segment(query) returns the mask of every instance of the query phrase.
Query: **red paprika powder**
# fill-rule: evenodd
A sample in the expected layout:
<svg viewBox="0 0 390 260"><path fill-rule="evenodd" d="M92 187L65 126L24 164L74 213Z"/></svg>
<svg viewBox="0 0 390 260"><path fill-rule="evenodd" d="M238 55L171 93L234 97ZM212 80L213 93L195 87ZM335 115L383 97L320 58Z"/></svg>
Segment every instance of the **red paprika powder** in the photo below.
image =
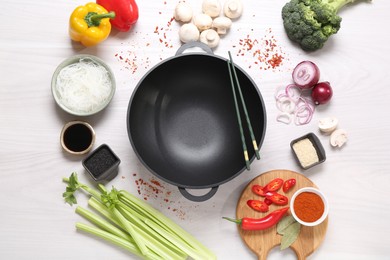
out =
<svg viewBox="0 0 390 260"><path fill-rule="evenodd" d="M296 215L298 218L305 222L314 222L318 220L322 215L324 212L324 203L321 197L315 193L311 192L301 192L295 199L293 207Z"/></svg>

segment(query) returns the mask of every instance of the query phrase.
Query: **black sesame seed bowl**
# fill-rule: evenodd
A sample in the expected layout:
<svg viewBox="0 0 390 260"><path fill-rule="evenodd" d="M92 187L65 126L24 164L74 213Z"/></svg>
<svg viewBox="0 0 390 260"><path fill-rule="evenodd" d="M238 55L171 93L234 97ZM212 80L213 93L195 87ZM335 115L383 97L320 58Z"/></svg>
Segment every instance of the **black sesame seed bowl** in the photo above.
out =
<svg viewBox="0 0 390 260"><path fill-rule="evenodd" d="M118 173L119 164L121 162L119 158L111 149L107 144L102 144L97 148L81 162L83 166L90 175L95 181L109 181L116 177Z"/></svg>

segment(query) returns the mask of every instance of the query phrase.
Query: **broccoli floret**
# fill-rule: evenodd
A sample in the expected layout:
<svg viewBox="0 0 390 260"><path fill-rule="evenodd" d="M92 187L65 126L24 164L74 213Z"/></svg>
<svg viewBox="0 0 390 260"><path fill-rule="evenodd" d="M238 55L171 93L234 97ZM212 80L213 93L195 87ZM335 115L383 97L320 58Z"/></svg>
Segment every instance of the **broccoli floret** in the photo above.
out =
<svg viewBox="0 0 390 260"><path fill-rule="evenodd" d="M340 9L347 4L356 1L354 0L290 0L282 9L282 16L284 27L289 39L300 44L301 48L306 51L314 51L322 48L330 36L337 33L340 28L342 18L337 14Z"/></svg>

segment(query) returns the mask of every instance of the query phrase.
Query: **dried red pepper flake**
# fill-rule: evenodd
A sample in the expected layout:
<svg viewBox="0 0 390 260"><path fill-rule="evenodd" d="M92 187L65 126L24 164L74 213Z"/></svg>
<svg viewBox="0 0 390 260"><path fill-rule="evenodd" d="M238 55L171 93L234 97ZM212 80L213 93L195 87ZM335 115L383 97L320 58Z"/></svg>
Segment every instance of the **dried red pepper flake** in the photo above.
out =
<svg viewBox="0 0 390 260"><path fill-rule="evenodd" d="M274 70L282 66L285 58L285 54L279 45L276 39L272 34L272 30L270 27L262 38L255 38L251 35L247 34L245 38L239 39L238 44L234 44L232 48L238 48L236 55L242 57L249 57L253 59L246 61L249 62L248 68L252 68L254 64L255 66L261 70Z"/></svg>

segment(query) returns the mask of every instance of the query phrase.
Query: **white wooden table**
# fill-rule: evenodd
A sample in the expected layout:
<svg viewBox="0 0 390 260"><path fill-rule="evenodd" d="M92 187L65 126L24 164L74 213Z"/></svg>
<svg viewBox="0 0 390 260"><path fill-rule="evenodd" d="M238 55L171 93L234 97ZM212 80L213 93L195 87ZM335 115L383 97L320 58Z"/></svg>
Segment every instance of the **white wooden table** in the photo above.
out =
<svg viewBox="0 0 390 260"><path fill-rule="evenodd" d="M258 85L266 104L268 120L267 132L261 151L262 159L252 163L252 170L221 186L215 196L207 202L199 203L190 202L181 196L176 187L162 182L164 194L169 194L169 203L164 201L166 195L156 196L146 186L142 186L139 195L176 221L216 253L219 259L255 259L255 255L242 242L235 226L221 219L222 216L234 216L236 203L245 184L263 172L274 169L287 169L302 172L293 159L289 145L291 140L309 132L314 132L320 137L327 154L326 163L303 172L327 194L330 204L329 225L325 241L309 259L389 259L390 219L390 119L388 105L390 94L390 64L389 1L362 2L340 11L343 18L341 30L329 40L322 50L307 54L288 40L283 28L280 11L286 1L245 1L244 15L232 27L215 50L215 54L226 57L228 49L237 55L241 47L240 39L250 38L266 45L266 40L275 42L274 53L284 56L282 64L274 69L264 68L265 62L255 63L249 51L235 58L236 63L245 69ZM50 91L51 76L59 63L72 55L84 53L96 55L106 61L114 71L117 81L117 92L110 106L102 113L84 119L93 125L97 135L95 147L106 142L122 160L118 177L108 184L138 194L137 180L142 179L150 183L153 177L139 162L128 140L126 126L127 107L132 91L144 74L159 62L174 55L180 44L177 33L179 25L175 22L169 23L176 1L168 0L138 1L140 16L137 24L129 34L113 31L109 39L96 47L86 48L68 39L68 17L75 7L87 2L79 1L42 1L3 0L0 15L0 209L0 259L128 259L133 257L123 250L75 230L74 223L81 219L69 205L65 205L61 196L66 186L60 179L77 170L81 180L92 183L81 166L81 157L70 156L62 151L59 141L60 130L66 122L78 118L67 114L56 106ZM277 112L273 95L275 88L291 83L291 71L298 62L309 59L316 62L321 70L321 80L331 81L334 91L334 97L330 104L317 109L311 123L303 126L287 125L276 121ZM328 142L329 137L319 134L317 127L318 119L336 115L341 127L349 131L349 142L341 149L332 149ZM295 259L294 253L289 250L281 252L276 248L269 254L269 259ZM200 1L190 0L194 10L200 12ZM79 193L79 204L86 205L86 197Z"/></svg>

